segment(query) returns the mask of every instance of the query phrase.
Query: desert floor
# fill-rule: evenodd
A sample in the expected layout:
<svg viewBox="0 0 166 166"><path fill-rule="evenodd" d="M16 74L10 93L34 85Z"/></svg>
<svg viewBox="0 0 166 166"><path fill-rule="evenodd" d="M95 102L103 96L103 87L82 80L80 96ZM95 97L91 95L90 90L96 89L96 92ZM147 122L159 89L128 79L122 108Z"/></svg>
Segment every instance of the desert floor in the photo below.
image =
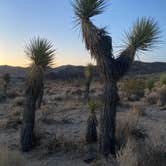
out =
<svg viewBox="0 0 166 166"><path fill-rule="evenodd" d="M10 97L4 102L0 104L0 147L5 146L14 153L17 151L19 153L24 157L26 161L25 166L84 166L89 165L83 161L87 154L87 146L85 142L85 138L86 122L89 114L89 110L86 102L83 97L84 86L78 82L65 82L47 81L45 87L44 100L41 109L36 111L36 124L35 128L36 134L36 144L32 152L25 154L20 153L20 145L19 141L20 135L21 124L23 105L24 87L23 83L17 83L9 88ZM144 109L145 115L139 117L139 124L145 129L148 136L159 141L166 143L166 110L161 110L155 105L149 105L145 103L143 99L140 101L134 102L122 101L122 104L118 107L117 118L122 120L128 118L128 114L134 104L141 105ZM97 110L97 116L99 120L99 114L102 109L100 97L102 93L102 86L98 83L94 83L91 88L91 98L99 103ZM94 160L90 165L97 165Z"/></svg>

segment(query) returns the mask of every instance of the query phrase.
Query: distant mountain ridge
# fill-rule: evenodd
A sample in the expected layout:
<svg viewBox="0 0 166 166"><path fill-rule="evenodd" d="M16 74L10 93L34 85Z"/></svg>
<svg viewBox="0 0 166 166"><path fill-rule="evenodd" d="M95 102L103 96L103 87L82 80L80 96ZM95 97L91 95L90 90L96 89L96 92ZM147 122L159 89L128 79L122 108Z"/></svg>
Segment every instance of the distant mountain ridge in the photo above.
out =
<svg viewBox="0 0 166 166"><path fill-rule="evenodd" d="M85 66L77 66L69 65L66 65L62 66L54 68L49 68L46 73L46 78L49 79L53 80L56 79L63 79L61 80L69 79L80 78L84 78L84 70ZM130 70L128 73L128 75L136 75L141 74L139 75L147 74L151 74L155 73L166 72L166 62L156 62L150 63L145 62L135 61ZM0 66L0 79L5 73L9 73L10 74L12 78L19 79L24 79L28 70L28 68L18 67L4 66ZM96 69L95 75L98 76L98 73Z"/></svg>

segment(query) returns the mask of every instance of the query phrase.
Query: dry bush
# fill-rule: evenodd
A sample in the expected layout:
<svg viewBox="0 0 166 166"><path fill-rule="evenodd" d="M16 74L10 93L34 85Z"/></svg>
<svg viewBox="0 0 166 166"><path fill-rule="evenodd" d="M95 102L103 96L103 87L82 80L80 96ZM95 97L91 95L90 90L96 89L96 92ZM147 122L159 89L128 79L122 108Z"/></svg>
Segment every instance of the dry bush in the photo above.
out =
<svg viewBox="0 0 166 166"><path fill-rule="evenodd" d="M165 106L166 104L166 86L163 86L158 92L159 100L158 101L158 105L161 106Z"/></svg>
<svg viewBox="0 0 166 166"><path fill-rule="evenodd" d="M117 161L119 166L138 166L138 157L137 146L135 141L131 139L128 139L128 140L125 146L123 147L125 148L121 148L119 152L117 154Z"/></svg>
<svg viewBox="0 0 166 166"><path fill-rule="evenodd" d="M124 91L128 99L133 101L134 100L138 100L142 97L144 96L145 82L143 79L142 79L135 78L126 80L122 83L121 84L121 90Z"/></svg>
<svg viewBox="0 0 166 166"><path fill-rule="evenodd" d="M22 157L20 153L16 152L12 151L14 152L8 150L6 147L0 147L0 166L25 166L25 162L23 157Z"/></svg>
<svg viewBox="0 0 166 166"><path fill-rule="evenodd" d="M60 151L65 153L72 152L83 152L84 150L84 146L85 142L84 141L80 141L76 142L74 140L70 140L63 137L65 136L62 135L58 137L55 134L54 137L51 133L51 135L47 133L45 133L42 139L40 137L40 142L38 142L38 144L42 150L44 154L50 154L60 152Z"/></svg>
<svg viewBox="0 0 166 166"><path fill-rule="evenodd" d="M117 159L119 166L165 166L166 161L165 150L164 146L161 144L156 144L149 140L143 143L139 143L133 140L129 139L125 146L117 153Z"/></svg>
<svg viewBox="0 0 166 166"><path fill-rule="evenodd" d="M118 164L115 158L114 158L110 156L106 158L103 158L103 156L99 156L91 165L92 166L118 166Z"/></svg>
<svg viewBox="0 0 166 166"><path fill-rule="evenodd" d="M141 150L139 152L139 165L144 166L165 166L166 160L166 150L164 146L165 145L160 144L156 144L157 142L153 143L155 142L147 141L146 144L143 145Z"/></svg>
<svg viewBox="0 0 166 166"><path fill-rule="evenodd" d="M40 112L39 118L41 121L46 122L49 120L49 116L53 113L54 108L53 105L49 104L51 105L46 105L42 106L40 111L39 114Z"/></svg>
<svg viewBox="0 0 166 166"><path fill-rule="evenodd" d="M157 102L159 97L157 92L153 92L149 93L146 97L146 102L149 104L157 104Z"/></svg>
<svg viewBox="0 0 166 166"><path fill-rule="evenodd" d="M10 113L8 117L5 119L1 120L0 124L0 128L6 129L13 128L17 129L18 127L22 122L22 118L21 114L22 112L22 108L18 107L15 107Z"/></svg>
<svg viewBox="0 0 166 166"><path fill-rule="evenodd" d="M144 128L139 124L139 118L138 114L136 114L131 111L128 114L128 115L126 119L122 118L124 119L118 119L116 129L116 136L117 146L117 150L121 149L127 142L129 138L131 138L137 140L144 140L147 136L147 135Z"/></svg>
<svg viewBox="0 0 166 166"><path fill-rule="evenodd" d="M144 106L136 104L134 104L132 110L131 111L135 114L137 115L135 116L145 116L146 115L145 108Z"/></svg>
<svg viewBox="0 0 166 166"><path fill-rule="evenodd" d="M13 107L22 106L24 104L25 100L25 98L23 97L15 97L17 98L13 99L12 105Z"/></svg>

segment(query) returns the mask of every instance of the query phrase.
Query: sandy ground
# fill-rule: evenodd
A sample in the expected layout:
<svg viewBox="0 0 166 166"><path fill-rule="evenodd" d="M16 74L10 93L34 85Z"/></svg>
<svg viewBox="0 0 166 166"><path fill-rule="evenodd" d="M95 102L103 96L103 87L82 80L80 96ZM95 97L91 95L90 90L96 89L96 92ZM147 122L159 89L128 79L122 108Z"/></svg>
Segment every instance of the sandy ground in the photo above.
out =
<svg viewBox="0 0 166 166"><path fill-rule="evenodd" d="M36 127L39 133L42 138L40 144L41 145L36 146L33 151L27 154L22 154L26 161L26 166L83 166L89 165L83 161L85 157L86 153L86 146L84 146L84 140L86 125L86 121L89 113L87 104L83 99L83 86L76 83L74 85L66 83L52 83L48 82L45 88L44 103L41 108L42 109L36 111ZM21 117L21 113L23 109L23 106L14 105L13 103L14 99L9 99L5 102L0 104L0 145L6 145L10 150L15 151L20 151L19 138L20 131L21 125L20 121ZM161 110L156 106L147 106L142 100L141 104L145 106L146 112L146 116L141 117L140 120L141 125L143 125L147 132L150 137L160 137L160 139L166 143L166 110ZM64 143L64 147L56 150L51 153L47 153L47 142L49 145L49 139L51 140L55 137ZM91 92L91 97L100 102L99 96L100 96L102 91L100 85L93 85ZM118 108L117 118L126 118L127 113L131 108L122 106ZM97 112L97 116L99 117L99 113L102 108L98 106ZM20 95L24 95L21 91L21 87L17 87L18 90L20 88ZM135 104L130 102L129 105Z"/></svg>

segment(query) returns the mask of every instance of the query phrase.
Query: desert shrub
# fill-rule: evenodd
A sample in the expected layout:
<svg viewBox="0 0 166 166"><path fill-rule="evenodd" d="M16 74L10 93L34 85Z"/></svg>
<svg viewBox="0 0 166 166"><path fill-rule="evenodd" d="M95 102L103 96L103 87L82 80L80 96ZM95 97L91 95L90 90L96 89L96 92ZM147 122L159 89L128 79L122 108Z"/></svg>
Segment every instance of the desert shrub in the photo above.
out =
<svg viewBox="0 0 166 166"><path fill-rule="evenodd" d="M158 103L159 106L165 106L166 104L166 86L162 87L162 88L158 90L158 94L159 98Z"/></svg>
<svg viewBox="0 0 166 166"><path fill-rule="evenodd" d="M25 162L23 157L22 157L20 153L16 152L9 151L6 147L0 147L0 166L25 166Z"/></svg>
<svg viewBox="0 0 166 166"><path fill-rule="evenodd" d="M146 88L150 90L150 91L154 88L155 84L155 81L152 79L148 79L146 82Z"/></svg>
<svg viewBox="0 0 166 166"><path fill-rule="evenodd" d="M153 142L148 140L145 144L144 143L139 151L139 156L140 154L139 159L140 159L139 161L139 165L144 166L165 166L166 160L166 152L165 148L163 144L157 144L157 142Z"/></svg>
<svg viewBox="0 0 166 166"><path fill-rule="evenodd" d="M149 93L146 97L146 102L149 104L157 104L158 100L159 97L157 92L153 92Z"/></svg>
<svg viewBox="0 0 166 166"><path fill-rule="evenodd" d="M144 96L145 82L144 80L139 78L140 79L136 78L132 78L134 79L129 79L123 82L122 86L121 84L122 88L121 86L122 91L124 91L129 99L130 99L130 96L135 95L136 97L132 100L136 100Z"/></svg>
<svg viewBox="0 0 166 166"><path fill-rule="evenodd" d="M137 150L137 146L135 141L131 139L129 139L123 149L122 147L117 154L117 161L119 166L138 166L138 157Z"/></svg>
<svg viewBox="0 0 166 166"><path fill-rule="evenodd" d="M16 107L12 109L7 118L1 120L0 123L0 128L5 129L13 128L17 129L18 127L22 122L22 118L21 114L22 112L22 108L20 107Z"/></svg>
<svg viewBox="0 0 166 166"><path fill-rule="evenodd" d="M136 116L145 116L146 114L145 109L142 105L138 105L134 104L132 109L131 112L132 110L135 115L136 113Z"/></svg>
<svg viewBox="0 0 166 166"><path fill-rule="evenodd" d="M58 137L56 135L52 136L54 135L48 135L48 133L45 133L42 139L40 139L40 145L39 143L37 144L41 146L39 147L43 150L44 154L50 154L58 152L61 152L59 151L66 153L74 151L77 152L81 152L85 149L83 147L85 143L83 141L79 141L77 142L74 140L70 140L65 138L63 134Z"/></svg>
<svg viewBox="0 0 166 166"><path fill-rule="evenodd" d="M25 98L23 97L15 97L17 98L13 99L13 103L12 106L17 107L18 106L22 106L24 104Z"/></svg>
<svg viewBox="0 0 166 166"><path fill-rule="evenodd" d="M117 154L117 159L119 166L165 166L166 161L165 152L164 148L165 148L162 144L158 144L154 143L150 140L147 140L147 141L143 143L139 143L133 140L129 139L126 144Z"/></svg>
<svg viewBox="0 0 166 166"><path fill-rule="evenodd" d="M166 74L162 74L160 77L160 81L161 85L166 85Z"/></svg>
<svg viewBox="0 0 166 166"><path fill-rule="evenodd" d="M118 119L116 129L116 138L117 150L121 149L127 142L129 138L131 138L137 140L144 140L147 136L145 129L139 124L139 118L138 114L136 114L132 111L131 110L128 114L127 118L126 119L122 118L124 119Z"/></svg>

